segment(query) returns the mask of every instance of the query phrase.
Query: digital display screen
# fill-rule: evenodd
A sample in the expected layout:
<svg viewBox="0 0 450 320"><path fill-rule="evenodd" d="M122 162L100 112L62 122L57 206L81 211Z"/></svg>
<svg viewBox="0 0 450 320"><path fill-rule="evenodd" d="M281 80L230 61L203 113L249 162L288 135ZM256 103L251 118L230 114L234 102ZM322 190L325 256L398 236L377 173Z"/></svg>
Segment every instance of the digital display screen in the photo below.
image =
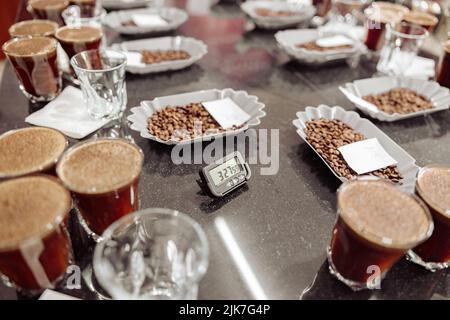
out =
<svg viewBox="0 0 450 320"><path fill-rule="evenodd" d="M234 176L242 171L242 167L236 159L237 158L233 158L218 166L210 171L210 174L215 185L217 186L221 184L227 180L229 178Z"/></svg>

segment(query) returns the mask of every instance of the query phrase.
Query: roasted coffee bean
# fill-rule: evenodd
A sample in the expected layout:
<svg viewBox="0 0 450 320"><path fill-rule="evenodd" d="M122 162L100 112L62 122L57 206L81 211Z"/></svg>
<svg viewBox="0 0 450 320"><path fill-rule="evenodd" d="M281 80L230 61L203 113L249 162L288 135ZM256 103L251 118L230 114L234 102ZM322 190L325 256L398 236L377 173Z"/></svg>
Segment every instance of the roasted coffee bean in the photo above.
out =
<svg viewBox="0 0 450 320"><path fill-rule="evenodd" d="M312 120L306 122L306 127L305 132L307 140L314 148L327 162L337 175L349 179L355 178L358 174L349 167L339 151L338 148L344 145L367 139L364 135L353 130L350 126L339 120L318 119ZM372 175L398 183L401 181L402 177L398 170L397 166L391 166L386 168L380 169L366 174Z"/></svg>
<svg viewBox="0 0 450 320"><path fill-rule="evenodd" d="M206 134L212 134L225 131L214 119L204 107L201 103L192 103L186 106L175 106L177 107L168 106L163 109L156 112L148 119L148 126L149 132L162 140L174 140L178 141L187 140L202 136ZM234 127L230 130L238 129L238 127Z"/></svg>
<svg viewBox="0 0 450 320"><path fill-rule="evenodd" d="M402 114L406 114L415 112L423 110L431 109L433 106L432 102L424 96L419 94L412 90L405 88L396 88L387 92L379 94L371 95L364 96L363 99L375 105L380 110L390 114L397 113Z"/></svg>
<svg viewBox="0 0 450 320"><path fill-rule="evenodd" d="M166 51L160 50L151 51L149 50L143 50L141 51L142 57L142 62L146 64L151 64L166 61L183 60L188 59L192 56L189 53L183 50L164 50Z"/></svg>
<svg viewBox="0 0 450 320"><path fill-rule="evenodd" d="M294 16L299 14L298 12L285 10L273 10L266 8L257 8L255 11L257 15L264 17L281 17Z"/></svg>
<svg viewBox="0 0 450 320"><path fill-rule="evenodd" d="M336 51L350 49L354 47L351 45L339 45L335 46L323 47L317 44L316 41L309 41L311 42L301 43L296 45L296 47L311 51L318 51L322 52L331 51Z"/></svg>

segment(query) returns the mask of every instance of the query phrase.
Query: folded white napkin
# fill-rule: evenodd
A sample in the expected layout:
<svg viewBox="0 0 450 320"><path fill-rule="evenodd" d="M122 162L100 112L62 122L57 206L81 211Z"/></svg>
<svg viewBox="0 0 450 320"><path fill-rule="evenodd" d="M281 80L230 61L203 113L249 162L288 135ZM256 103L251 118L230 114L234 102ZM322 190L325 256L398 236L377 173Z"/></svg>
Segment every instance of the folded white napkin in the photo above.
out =
<svg viewBox="0 0 450 320"><path fill-rule="evenodd" d="M62 132L69 137L77 139L81 139L99 129L106 124L109 120L101 120L93 119L88 113L83 98L81 90L71 86L67 86L56 99L47 104L44 108L29 115L25 120L26 122L34 125L48 127L56 129Z"/></svg>
<svg viewBox="0 0 450 320"><path fill-rule="evenodd" d="M425 79L433 78L435 75L435 62L434 60L418 56L417 56L411 64L411 66L406 70L405 75L406 76L414 78L418 78Z"/></svg>

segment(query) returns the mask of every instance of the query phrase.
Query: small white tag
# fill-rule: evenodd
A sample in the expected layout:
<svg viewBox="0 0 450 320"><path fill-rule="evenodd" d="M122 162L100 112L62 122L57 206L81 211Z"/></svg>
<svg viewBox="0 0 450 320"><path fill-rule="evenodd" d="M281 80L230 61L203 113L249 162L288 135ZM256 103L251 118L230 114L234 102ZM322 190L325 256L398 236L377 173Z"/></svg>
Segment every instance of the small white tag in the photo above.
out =
<svg viewBox="0 0 450 320"><path fill-rule="evenodd" d="M127 57L127 64L130 66L143 66L146 64L142 62L142 54L138 52L124 52Z"/></svg>
<svg viewBox="0 0 450 320"><path fill-rule="evenodd" d="M224 129L228 129L234 126L239 126L243 124L249 120L250 116L237 105L234 101L229 98L224 99L206 102L201 103L205 108L211 115Z"/></svg>
<svg viewBox="0 0 450 320"><path fill-rule="evenodd" d="M161 15L153 14L133 14L132 17L133 22L139 27L151 27L164 26L168 24L169 23L160 16Z"/></svg>
<svg viewBox="0 0 450 320"><path fill-rule="evenodd" d="M397 161L390 156L384 149L376 138L373 138L349 144L338 148L347 164L359 175L363 174L397 164Z"/></svg>
<svg viewBox="0 0 450 320"><path fill-rule="evenodd" d="M80 299L64 294L48 289L43 292L44 293L40 296L39 300L78 300Z"/></svg>
<svg viewBox="0 0 450 320"><path fill-rule="evenodd" d="M323 47L332 47L344 45L353 45L354 43L351 39L345 36L341 35L336 35L334 36L326 37L317 39L316 42L317 45Z"/></svg>

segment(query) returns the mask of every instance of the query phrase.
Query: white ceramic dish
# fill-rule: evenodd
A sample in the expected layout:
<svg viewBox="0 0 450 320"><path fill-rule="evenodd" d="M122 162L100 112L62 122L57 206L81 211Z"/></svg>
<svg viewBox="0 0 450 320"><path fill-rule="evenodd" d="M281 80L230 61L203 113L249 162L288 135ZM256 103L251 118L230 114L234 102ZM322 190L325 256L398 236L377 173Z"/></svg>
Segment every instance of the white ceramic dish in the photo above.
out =
<svg viewBox="0 0 450 320"><path fill-rule="evenodd" d="M198 61L206 55L208 51L208 49L205 43L199 40L192 38L178 36L176 37L165 37L130 41L112 45L112 48L117 50L135 52L139 52L142 50L183 50L189 53L191 57L188 59L181 60L167 61L151 64L127 64L127 70L131 73L142 74L162 72L172 70L178 70L189 67Z"/></svg>
<svg viewBox="0 0 450 320"><path fill-rule="evenodd" d="M424 115L448 109L450 106L450 90L441 86L436 82L422 79L416 79L404 77L380 77L357 80L340 87L340 89L348 99L354 103L356 107L373 118L383 121L395 121ZM428 98L433 103L433 108L412 113L406 114L401 114L397 113L391 114L381 111L374 105L362 99L363 96L382 93L398 87L407 88L411 89Z"/></svg>
<svg viewBox="0 0 450 320"><path fill-rule="evenodd" d="M188 15L184 10L170 7L172 8L149 8L128 10L114 11L108 14L105 18L105 25L115 30L120 33L129 35L134 34L145 34L166 32L171 31L176 29L188 20ZM133 26L124 26L123 23L131 20L134 14L156 14L160 16L169 23L165 25L147 27Z"/></svg>
<svg viewBox="0 0 450 320"><path fill-rule="evenodd" d="M309 50L295 46L299 44L317 40L321 37L325 37L335 35L330 32L324 33L322 36L317 29L293 29L291 30L280 31L275 34L275 38L280 48L284 51L292 58L299 61L309 63L325 63L331 61L346 59L350 58L354 56L363 54L366 50L365 45L358 39L347 37L353 40L353 48L336 51L328 51L324 52Z"/></svg>
<svg viewBox="0 0 450 320"><path fill-rule="evenodd" d="M153 0L102 0L102 4L104 8L109 10L122 9L127 9L138 8L150 5L155 1Z"/></svg>
<svg viewBox="0 0 450 320"><path fill-rule="evenodd" d="M167 145L188 144L199 141L208 141L219 137L235 135L260 124L261 120L266 114L263 110L265 106L262 102L258 101L258 97L251 95L244 91L238 91L229 88L225 89L215 89L199 91L175 95L156 98L150 101L142 101L140 106L131 109L132 114L127 119L131 122L130 129L140 132L141 137L162 143ZM250 120L242 127L236 130L230 130L216 134L206 136L202 136L194 139L180 141L174 140L162 140L151 134L148 129L148 119L152 114L169 106L183 106L191 103L211 101L226 98L230 98L243 110L251 116Z"/></svg>
<svg viewBox="0 0 450 320"><path fill-rule="evenodd" d="M368 120L360 117L359 114L353 111L347 111L338 106L332 107L325 105L321 105L317 107L306 107L305 111L301 112L297 112L297 118L292 122L297 129L297 132L300 136L316 153L324 162L337 178L344 182L346 178L338 176L336 172L331 168L325 159L321 157L319 153L312 147L306 139L306 135L304 131L306 127L306 122L310 120L323 118L326 119L335 119L340 120L350 126L359 133L364 134L366 138L377 138L380 143L387 152L398 162L397 166L403 178L400 184L398 184L399 188L410 193L414 192L416 175L419 168L415 163L415 159L413 158L403 149L372 123Z"/></svg>
<svg viewBox="0 0 450 320"><path fill-rule="evenodd" d="M309 22L316 12L316 8L306 1L292 3L292 2L262 1L247 1L241 4L241 10L249 16L258 27L266 29L279 29L297 25L301 23ZM297 12L297 15L282 17L266 17L258 15L255 10L262 8L273 10L281 10Z"/></svg>

